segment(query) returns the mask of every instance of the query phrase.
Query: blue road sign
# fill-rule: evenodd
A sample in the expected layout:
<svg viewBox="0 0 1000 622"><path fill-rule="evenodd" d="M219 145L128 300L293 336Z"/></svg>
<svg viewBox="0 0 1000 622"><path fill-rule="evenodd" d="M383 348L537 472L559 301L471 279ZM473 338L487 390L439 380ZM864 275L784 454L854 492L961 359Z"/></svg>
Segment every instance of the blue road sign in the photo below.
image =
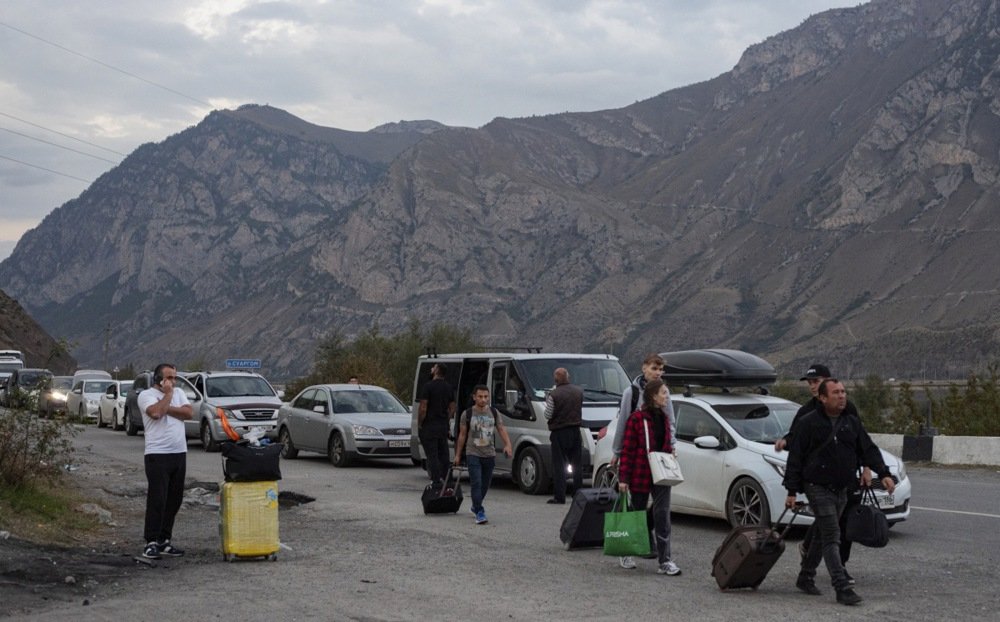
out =
<svg viewBox="0 0 1000 622"><path fill-rule="evenodd" d="M226 359L226 367L230 369L257 369L261 368L261 359Z"/></svg>

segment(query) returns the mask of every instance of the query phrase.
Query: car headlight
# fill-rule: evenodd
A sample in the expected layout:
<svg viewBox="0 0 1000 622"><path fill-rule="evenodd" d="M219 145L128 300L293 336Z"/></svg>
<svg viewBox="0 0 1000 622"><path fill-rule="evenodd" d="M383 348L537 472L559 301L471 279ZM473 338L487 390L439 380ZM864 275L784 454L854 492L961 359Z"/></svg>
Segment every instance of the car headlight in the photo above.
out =
<svg viewBox="0 0 1000 622"><path fill-rule="evenodd" d="M763 458L768 464L772 466L779 475L784 478L786 470L786 462L775 457L767 455L764 455Z"/></svg>
<svg viewBox="0 0 1000 622"><path fill-rule="evenodd" d="M380 437L382 436L378 429L371 426L357 424L353 424L352 427L355 437L363 436L376 437Z"/></svg>
<svg viewBox="0 0 1000 622"><path fill-rule="evenodd" d="M96 408L98 407L98 403L96 400L88 399L86 401L88 407L91 408Z"/></svg>
<svg viewBox="0 0 1000 622"><path fill-rule="evenodd" d="M897 476L899 481L901 482L905 480L907 476L904 461L900 458L898 461L898 471Z"/></svg>
<svg viewBox="0 0 1000 622"><path fill-rule="evenodd" d="M59 402L66 402L67 398L67 394L64 392L56 391L51 394L51 400Z"/></svg>
<svg viewBox="0 0 1000 622"><path fill-rule="evenodd" d="M238 417L232 410L220 407L216 407L216 413L217 417L221 420L220 413L226 417L226 419L242 419L242 417Z"/></svg>

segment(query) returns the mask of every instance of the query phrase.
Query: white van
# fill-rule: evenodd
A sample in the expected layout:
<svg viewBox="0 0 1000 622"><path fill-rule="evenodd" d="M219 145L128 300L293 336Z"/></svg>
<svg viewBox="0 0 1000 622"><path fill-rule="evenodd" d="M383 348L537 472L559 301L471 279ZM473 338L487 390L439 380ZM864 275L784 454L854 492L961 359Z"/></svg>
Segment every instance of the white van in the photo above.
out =
<svg viewBox="0 0 1000 622"><path fill-rule="evenodd" d="M553 371L561 366L569 371L571 382L584 390L582 421L583 449L583 474L586 479L593 473L592 457L598 433L617 413L622 393L630 381L616 356L602 354L557 354L496 352L492 353L463 353L420 356L418 361L411 407L411 457L416 464L423 464L425 458L417 433L420 391L431 378L431 367L439 362L446 366L446 379L455 391L458 415L473 404L472 393L475 386L481 384L490 387L492 405L501 415L510 437L513 449L513 458L503 456L501 438L497 437L496 473L509 474L524 493L543 494L551 489L551 449L544 411L546 394L553 386Z"/></svg>

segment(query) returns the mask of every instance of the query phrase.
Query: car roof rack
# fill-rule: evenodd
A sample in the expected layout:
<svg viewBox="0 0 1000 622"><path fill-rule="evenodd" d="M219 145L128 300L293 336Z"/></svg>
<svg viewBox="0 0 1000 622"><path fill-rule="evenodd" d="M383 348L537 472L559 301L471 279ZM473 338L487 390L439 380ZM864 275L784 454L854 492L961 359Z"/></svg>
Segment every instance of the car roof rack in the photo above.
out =
<svg viewBox="0 0 1000 622"><path fill-rule="evenodd" d="M720 388L725 392L734 387L759 387L766 393L763 385L774 384L778 378L774 367L761 358L741 350L717 349L702 349L659 353L664 360L664 368L661 376L668 385L685 385L685 394L690 393L690 387L694 386Z"/></svg>

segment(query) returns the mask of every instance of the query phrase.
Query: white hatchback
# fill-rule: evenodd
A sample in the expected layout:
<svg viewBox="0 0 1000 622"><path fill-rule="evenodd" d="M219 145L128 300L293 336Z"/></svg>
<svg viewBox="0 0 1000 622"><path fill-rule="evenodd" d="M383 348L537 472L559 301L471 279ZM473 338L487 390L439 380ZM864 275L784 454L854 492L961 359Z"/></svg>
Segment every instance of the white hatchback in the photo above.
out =
<svg viewBox="0 0 1000 622"><path fill-rule="evenodd" d="M102 427L109 425L116 431L125 429L125 406L126 396L133 384L132 380L126 381L113 381L99 399L97 426Z"/></svg>
<svg viewBox="0 0 1000 622"><path fill-rule="evenodd" d="M774 441L788 431L799 405L781 398L747 393L688 393L682 396L672 395L671 400L677 419L677 456L686 480L672 490L670 507L673 512L726 519L732 526L773 523L781 515L786 495L782 482L788 453L774 451ZM890 524L904 520L909 516L911 488L902 460L883 450L883 459L897 483L894 493L889 495L876 480L873 484L880 508L885 512ZM595 481L600 481L610 462L617 417L602 432L597 444L595 459ZM795 524L810 525L814 518L806 510L795 519ZM792 514L786 514L783 522L788 522Z"/></svg>

